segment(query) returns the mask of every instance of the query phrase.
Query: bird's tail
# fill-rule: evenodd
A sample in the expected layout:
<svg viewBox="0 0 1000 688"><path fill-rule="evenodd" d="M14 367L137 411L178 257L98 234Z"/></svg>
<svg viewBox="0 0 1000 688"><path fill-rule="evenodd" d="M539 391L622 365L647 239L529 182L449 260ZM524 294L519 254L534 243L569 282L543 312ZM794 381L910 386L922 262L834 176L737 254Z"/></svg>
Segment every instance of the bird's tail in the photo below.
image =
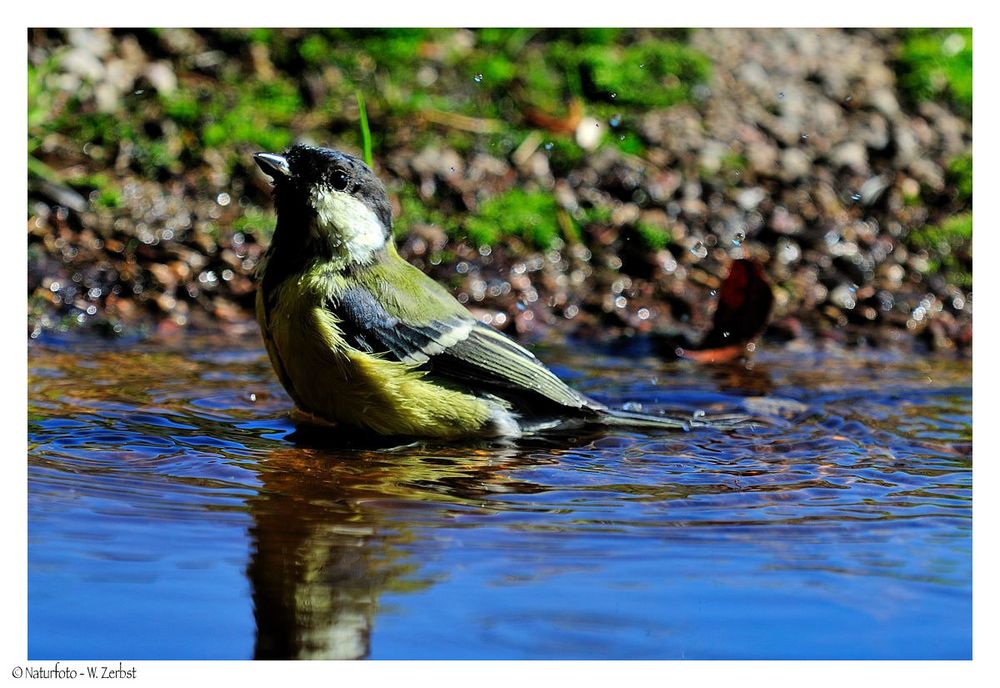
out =
<svg viewBox="0 0 1000 688"><path fill-rule="evenodd" d="M719 414L707 415L702 412L696 412L689 417L666 416L657 416L635 412L611 409L604 409L599 418L605 425L620 427L647 428L669 429L687 431L700 427L709 427L719 429L725 429L743 427L749 423L751 417L741 414Z"/></svg>

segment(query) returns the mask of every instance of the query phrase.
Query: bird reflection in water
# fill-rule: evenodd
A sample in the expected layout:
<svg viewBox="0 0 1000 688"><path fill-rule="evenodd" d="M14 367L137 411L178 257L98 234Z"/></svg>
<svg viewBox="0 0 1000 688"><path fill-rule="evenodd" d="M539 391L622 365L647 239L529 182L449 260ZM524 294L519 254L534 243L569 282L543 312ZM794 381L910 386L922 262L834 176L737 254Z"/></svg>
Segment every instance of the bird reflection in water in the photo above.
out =
<svg viewBox="0 0 1000 688"><path fill-rule="evenodd" d="M325 449L315 443L321 439L296 433L292 438L301 446L276 449L260 465L261 489L249 504L254 524L251 529L252 553L247 573L252 586L257 633L254 656L259 659L363 659L370 654L373 623L382 593L415 591L434 584L433 578L421 576L417 559L410 560L421 507L440 517L441 500L457 509L489 507L492 492L539 491L541 487L511 478L518 468L540 462L528 456L529 447L484 448L407 446L388 449ZM431 490L440 501L432 507L413 496ZM433 541L421 539L418 547L434 546ZM427 560L423 550L418 561Z"/></svg>

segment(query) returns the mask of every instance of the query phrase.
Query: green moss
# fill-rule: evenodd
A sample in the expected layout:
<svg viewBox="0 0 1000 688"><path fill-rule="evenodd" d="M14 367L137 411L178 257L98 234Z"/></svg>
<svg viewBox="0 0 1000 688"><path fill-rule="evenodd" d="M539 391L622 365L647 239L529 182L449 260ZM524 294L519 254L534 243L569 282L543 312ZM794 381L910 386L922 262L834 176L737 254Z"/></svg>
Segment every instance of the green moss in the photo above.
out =
<svg viewBox="0 0 1000 688"><path fill-rule="evenodd" d="M611 222L612 214L611 208L604 206L593 206L582 209L582 221L584 225L597 224L607 225Z"/></svg>
<svg viewBox="0 0 1000 688"><path fill-rule="evenodd" d="M256 28L248 30L247 35L251 42L267 44L273 43L275 39L276 31L275 29L263 28Z"/></svg>
<svg viewBox="0 0 1000 688"><path fill-rule="evenodd" d="M949 180L955 187L958 199L962 202L970 201L972 197L973 176L972 178L972 155L969 153L955 158L949 162L948 169L948 176Z"/></svg>
<svg viewBox="0 0 1000 688"><path fill-rule="evenodd" d="M117 181L110 178L107 174L99 173L71 177L66 180L67 184L85 195L89 195L93 191L98 192L94 203L99 207L109 209L119 208L122 204L121 192Z"/></svg>
<svg viewBox="0 0 1000 688"><path fill-rule="evenodd" d="M597 45L609 45L621 40L624 30L619 28L608 28L590 27L578 29L579 40L583 43Z"/></svg>
<svg viewBox="0 0 1000 688"><path fill-rule="evenodd" d="M198 121L201 107L196 96L193 92L181 89L168 95L162 94L160 96L164 114L178 123L184 125L193 125Z"/></svg>
<svg viewBox="0 0 1000 688"><path fill-rule="evenodd" d="M913 231L908 236L908 243L912 248L927 250L930 260L931 272L940 272L951 282L965 288L972 287L971 264L966 262L959 254L971 254L972 226L972 213L962 213L948 218L938 225L929 225Z"/></svg>
<svg viewBox="0 0 1000 688"><path fill-rule="evenodd" d="M404 188L396 195L400 206L400 214L394 218L393 233L396 238L400 238L406 235L412 227L422 224L433 225L441 228L453 236L458 233L458 224L450 215L424 202L418 195L414 188L409 186Z"/></svg>
<svg viewBox="0 0 1000 688"><path fill-rule="evenodd" d="M303 107L297 88L291 80L276 80L271 82L259 82L244 88L238 86L233 89L210 95L208 101L202 104L199 120L193 126L203 146L210 148L246 144L266 150L281 150L294 140L290 125L293 118ZM183 97L174 102L186 102Z"/></svg>
<svg viewBox="0 0 1000 688"><path fill-rule="evenodd" d="M725 173L741 173L747 168L747 161L745 156L735 153L730 153L725 155L721 159L720 170Z"/></svg>
<svg viewBox="0 0 1000 688"><path fill-rule="evenodd" d="M272 211L265 211L252 206L245 209L238 218L233 221L232 230L255 236L259 241L267 241L273 233L276 218Z"/></svg>
<svg viewBox="0 0 1000 688"><path fill-rule="evenodd" d="M100 190L96 201L96 205L103 208L110 209L120 208L122 205L122 198L120 192L116 189L111 187Z"/></svg>
<svg viewBox="0 0 1000 688"><path fill-rule="evenodd" d="M719 159L719 168L716 170L699 167L699 174L702 180L714 184L718 184L721 182L732 184L737 183L747 168L748 163L746 157L730 150Z"/></svg>
<svg viewBox="0 0 1000 688"><path fill-rule="evenodd" d="M557 215L558 207L553 197L548 193L537 191L531 192L516 188L483 202L477 214L467 219L464 224L467 236L477 244L494 244L503 236L518 236L528 243L540 248L548 248L561 233Z"/></svg>
<svg viewBox="0 0 1000 688"><path fill-rule="evenodd" d="M623 152L631 155L642 156L645 151L645 147L641 139L634 132L626 132L616 131L612 138L613 143Z"/></svg>
<svg viewBox="0 0 1000 688"><path fill-rule="evenodd" d="M501 54L481 54L471 64L471 69L468 75L469 80L491 91L508 86L518 72L518 66L507 55ZM483 76L477 81L476 79L479 75Z"/></svg>
<svg viewBox="0 0 1000 688"><path fill-rule="evenodd" d="M671 234L667 229L658 225L642 222L636 223L636 230L648 248L655 250L659 250L665 248L671 241Z"/></svg>
<svg viewBox="0 0 1000 688"><path fill-rule="evenodd" d="M307 64L314 65L321 65L329 61L332 51L331 46L325 37L319 34L310 34L299 44L298 49L299 55L304 59Z"/></svg>
<svg viewBox="0 0 1000 688"><path fill-rule="evenodd" d="M957 247L972 239L972 213L963 213L948 218L939 225L929 225L910 232L909 239L915 247L948 254L952 248Z"/></svg>
<svg viewBox="0 0 1000 688"><path fill-rule="evenodd" d="M708 80L711 69L710 60L703 54L683 44L671 42L649 41L625 47L588 46L584 51L582 62L595 96L621 104L643 107L668 107L691 99L693 87Z"/></svg>
<svg viewBox="0 0 1000 688"><path fill-rule="evenodd" d="M544 143L543 149L548 156L552 170L556 174L561 175L581 165L584 159L585 152L572 138L565 136L553 136Z"/></svg>
<svg viewBox="0 0 1000 688"><path fill-rule="evenodd" d="M972 30L968 28L949 29L912 29L905 32L898 56L900 88L914 102L947 98L965 115L971 116L972 102Z"/></svg>

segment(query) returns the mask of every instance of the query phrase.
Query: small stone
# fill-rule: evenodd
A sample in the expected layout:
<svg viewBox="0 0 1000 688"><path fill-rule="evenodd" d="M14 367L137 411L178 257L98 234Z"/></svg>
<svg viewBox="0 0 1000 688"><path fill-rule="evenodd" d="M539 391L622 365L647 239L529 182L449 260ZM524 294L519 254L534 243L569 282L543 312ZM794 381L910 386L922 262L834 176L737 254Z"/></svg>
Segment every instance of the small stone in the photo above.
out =
<svg viewBox="0 0 1000 688"><path fill-rule="evenodd" d="M737 202L744 210L749 211L755 209L767 196L766 192L761 187L753 187L741 190L737 196Z"/></svg>
<svg viewBox="0 0 1000 688"><path fill-rule="evenodd" d="M863 174L868 171L868 164L867 153L864 144L856 141L848 141L837 146L831 153L831 161L836 165L849 168L856 173Z"/></svg>
<svg viewBox="0 0 1000 688"><path fill-rule="evenodd" d="M170 94L177 90L177 78L169 63L165 61L159 61L148 64L145 69L144 75L158 92L162 94Z"/></svg>
<svg viewBox="0 0 1000 688"><path fill-rule="evenodd" d="M786 148L781 154L779 175L782 179L789 182L797 180L807 176L810 172L812 168L812 163L808 155L798 148Z"/></svg>
<svg viewBox="0 0 1000 688"><path fill-rule="evenodd" d="M598 120L592 117L583 117L580 121L576 129L575 136L576 143L585 150L590 151L596 150L602 138L603 134Z"/></svg>

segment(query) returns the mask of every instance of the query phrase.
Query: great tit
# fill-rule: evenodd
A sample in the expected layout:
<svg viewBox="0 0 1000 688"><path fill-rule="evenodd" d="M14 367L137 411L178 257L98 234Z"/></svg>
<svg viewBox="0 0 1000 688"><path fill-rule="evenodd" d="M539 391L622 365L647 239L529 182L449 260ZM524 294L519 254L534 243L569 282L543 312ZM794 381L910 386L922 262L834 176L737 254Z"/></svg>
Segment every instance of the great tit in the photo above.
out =
<svg viewBox="0 0 1000 688"><path fill-rule="evenodd" d="M547 368L532 353L493 328L481 323L443 287L399 256L393 243L391 208L383 185L370 168L356 157L329 149L296 144L283 154L256 153L254 162L273 180L277 222L272 241L259 268L256 313L272 366L297 407L313 420L380 435L441 438L516 436L549 428L591 424L676 429L707 423L706 418L685 420L614 410L570 388Z"/></svg>

